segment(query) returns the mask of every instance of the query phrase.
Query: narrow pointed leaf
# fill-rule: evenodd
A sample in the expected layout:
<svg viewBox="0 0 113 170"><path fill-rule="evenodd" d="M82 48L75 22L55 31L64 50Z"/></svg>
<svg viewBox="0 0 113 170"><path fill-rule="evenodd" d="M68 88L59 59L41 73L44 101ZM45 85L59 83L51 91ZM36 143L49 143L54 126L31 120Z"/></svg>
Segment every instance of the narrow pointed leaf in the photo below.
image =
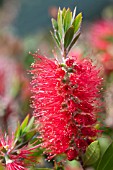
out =
<svg viewBox="0 0 113 170"><path fill-rule="evenodd" d="M83 158L83 162L84 166L88 166L93 164L99 159L100 155L100 149L99 142L97 141L92 142L90 145L89 145ZM101 170L103 170L102 168Z"/></svg>
<svg viewBox="0 0 113 170"><path fill-rule="evenodd" d="M74 35L74 30L73 26L69 28L65 35L64 40L64 48L66 49L68 47L72 40Z"/></svg>
<svg viewBox="0 0 113 170"><path fill-rule="evenodd" d="M74 45L78 39L80 35L80 32L73 40L70 45L68 49L68 53Z"/></svg>
<svg viewBox="0 0 113 170"><path fill-rule="evenodd" d="M60 43L57 37L51 32L50 32L54 40L59 48L60 48Z"/></svg>
<svg viewBox="0 0 113 170"><path fill-rule="evenodd" d="M20 135L20 123L18 122L17 128L15 134L15 139L18 139Z"/></svg>
<svg viewBox="0 0 113 170"><path fill-rule="evenodd" d="M54 34L57 39L58 39L59 43L61 42L60 36L58 31L54 31Z"/></svg>
<svg viewBox="0 0 113 170"><path fill-rule="evenodd" d="M76 33L79 29L81 25L82 21L82 13L80 13L76 16L75 20L74 20L72 25L74 26L74 33Z"/></svg>
<svg viewBox="0 0 113 170"><path fill-rule="evenodd" d="M113 170L113 141L109 146L107 150L106 150L99 163L96 170Z"/></svg>
<svg viewBox="0 0 113 170"><path fill-rule="evenodd" d="M69 9L63 8L62 11L59 7L57 18L57 20L53 19L52 18L52 23L54 31L54 33L52 33L52 35L57 45L61 51L63 55L63 56L67 55L70 50L73 46L77 40L79 38L80 34L79 32L82 20L82 13L79 13L75 18L76 12L76 6L73 12L73 16L72 13L72 11L68 8Z"/></svg>
<svg viewBox="0 0 113 170"><path fill-rule="evenodd" d="M64 24L64 20L66 13L66 8L63 8L62 13L62 20Z"/></svg>
<svg viewBox="0 0 113 170"><path fill-rule="evenodd" d="M34 121L34 117L32 117L29 122L27 126L24 131L27 132L30 130L31 130L32 126L33 128Z"/></svg>
<svg viewBox="0 0 113 170"><path fill-rule="evenodd" d="M59 7L57 20L58 26L58 32L60 36L60 41L62 39L63 33L63 29L62 16L62 12Z"/></svg>
<svg viewBox="0 0 113 170"><path fill-rule="evenodd" d="M76 13L76 6L73 12L72 23L74 21Z"/></svg>
<svg viewBox="0 0 113 170"><path fill-rule="evenodd" d="M52 18L51 21L52 21L52 25L54 30L58 30L58 25L56 20Z"/></svg>
<svg viewBox="0 0 113 170"><path fill-rule="evenodd" d="M24 130L28 123L29 119L29 115L28 114L22 123L20 127L22 131Z"/></svg>
<svg viewBox="0 0 113 170"><path fill-rule="evenodd" d="M64 30L65 34L66 32L69 28L71 25L72 17L72 13L69 8L68 8L65 15L64 22Z"/></svg>

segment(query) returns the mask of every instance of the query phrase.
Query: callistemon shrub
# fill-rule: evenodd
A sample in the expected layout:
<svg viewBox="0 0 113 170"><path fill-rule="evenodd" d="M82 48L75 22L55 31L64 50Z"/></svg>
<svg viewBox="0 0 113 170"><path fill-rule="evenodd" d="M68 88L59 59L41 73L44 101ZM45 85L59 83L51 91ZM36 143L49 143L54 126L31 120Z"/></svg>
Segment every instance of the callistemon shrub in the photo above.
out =
<svg viewBox="0 0 113 170"><path fill-rule="evenodd" d="M75 10L72 18L72 12L68 9L63 8L62 12L59 8L57 22L53 18L54 37L58 45L62 52L61 58L60 56L55 60L49 59L36 53L33 55L36 61L31 65L32 69L31 71L32 75L31 88L33 94L32 99L32 106L34 109L34 115L36 119L36 123L39 123L38 129L41 135L43 140L42 147L45 148L45 151L48 155L48 160L59 154L66 154L68 160L74 160L77 156L80 157L84 153L88 145L97 137L99 132L96 128L97 118L97 111L100 103L99 99L100 97L99 88L101 84L101 79L99 75L100 70L95 67L88 59L79 60L74 56L69 56L68 54L71 48L78 38L80 34L79 30L80 30L81 21L82 17L81 13L77 15L75 19L73 19L75 15ZM71 21L68 19L71 18ZM56 35L60 35L59 37Z"/></svg>

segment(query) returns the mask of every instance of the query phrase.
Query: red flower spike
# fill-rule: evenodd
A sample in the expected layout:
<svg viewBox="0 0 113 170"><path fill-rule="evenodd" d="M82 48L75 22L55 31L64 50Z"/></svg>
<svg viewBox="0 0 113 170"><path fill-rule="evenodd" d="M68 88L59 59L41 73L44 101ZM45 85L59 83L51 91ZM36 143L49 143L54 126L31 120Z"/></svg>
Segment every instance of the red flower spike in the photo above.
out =
<svg viewBox="0 0 113 170"><path fill-rule="evenodd" d="M6 170L29 170L23 166L20 160L19 162L14 161L14 162L11 161L7 163L6 166Z"/></svg>
<svg viewBox="0 0 113 170"><path fill-rule="evenodd" d="M17 149L16 147L16 143L14 135L10 136L10 137L7 135L5 133L4 137L2 133L0 135L0 142L1 140L0 147L0 155L3 159L3 164L6 168L8 170L27 170L26 166L29 166L23 162L25 161L23 160L29 160L30 162L34 162L35 158L32 155L34 149L38 148L38 146L36 146L29 148L28 145L21 147L23 148Z"/></svg>
<svg viewBox="0 0 113 170"><path fill-rule="evenodd" d="M95 48L98 50L101 50L106 51L113 42L113 30L112 32L113 28L113 22L109 20L102 20L100 21L99 21L93 24L91 30L90 34L88 35L90 35L89 39L90 37L90 42L94 47Z"/></svg>
<svg viewBox="0 0 113 170"><path fill-rule="evenodd" d="M105 74L110 74L113 69L113 55L112 51L113 41L113 24L112 20L101 20L96 22L92 25L91 30L89 34L89 39L90 43L95 50L99 52L100 50L100 55L97 55L97 57L98 61L102 64L105 72Z"/></svg>
<svg viewBox="0 0 113 170"><path fill-rule="evenodd" d="M77 59L73 57L73 61L70 59L66 59L66 63L62 64L55 61L42 56L40 56L36 53L34 56L36 60L32 67L31 73L33 74L31 85L31 89L33 94L32 99L33 100L32 105L34 109L34 115L36 119L36 122L40 123L39 130L41 134L43 139L43 143L42 147L46 148L46 153L48 153L51 158L58 154L62 154L63 153L67 154L68 159L71 160L75 159L81 152L82 149L83 153L90 142L92 138L97 136L98 131L95 129L97 105L100 102L99 97L99 88L98 88L101 84L101 79L99 76L99 70L94 66L92 64L90 60L77 61ZM72 70L70 73L70 66Z"/></svg>

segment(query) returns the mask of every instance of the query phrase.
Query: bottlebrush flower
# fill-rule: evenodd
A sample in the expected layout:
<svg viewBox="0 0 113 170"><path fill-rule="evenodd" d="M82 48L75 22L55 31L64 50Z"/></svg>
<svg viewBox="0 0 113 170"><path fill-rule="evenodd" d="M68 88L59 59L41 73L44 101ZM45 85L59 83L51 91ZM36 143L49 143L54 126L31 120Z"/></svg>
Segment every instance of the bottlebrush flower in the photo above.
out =
<svg viewBox="0 0 113 170"><path fill-rule="evenodd" d="M29 149L28 144L22 146L20 145L18 146L16 142L17 142L14 137L14 135L10 136L10 137L7 135L5 134L4 136L1 132L0 137L0 158L2 163L6 168L8 170L27 170L26 166L27 166L24 162L24 160L29 160L30 162L34 162L34 157L32 156L33 150L37 148L37 146L35 146L30 148Z"/></svg>
<svg viewBox="0 0 113 170"><path fill-rule="evenodd" d="M86 148L97 135L98 131L95 127L96 120L97 116L96 114L97 108L99 104L99 91L98 87L99 87L101 83L101 79L99 76L99 71L96 67L92 65L91 61L86 59L79 61L74 57L66 59L63 64L58 63L58 61L51 60L45 57L41 56L37 54L32 55L35 57L35 62L32 66L32 70L31 72L33 75L31 85L31 89L33 93L32 100L33 100L32 105L34 109L34 115L36 118L36 122L40 123L39 130L41 134L43 139L43 143L42 147L46 148L46 153L48 153L50 158L54 157L55 155L65 153L70 161L74 159L86 150Z"/></svg>
<svg viewBox="0 0 113 170"><path fill-rule="evenodd" d="M8 161L7 159L6 168L8 170L27 170L22 164L20 160L19 162L13 161L9 159Z"/></svg>
<svg viewBox="0 0 113 170"><path fill-rule="evenodd" d="M89 33L90 38L90 42L93 46L95 48L98 50L102 50L104 51L108 50L113 43L113 22L111 21L101 20L103 21L99 21L95 23L92 25L90 35Z"/></svg>

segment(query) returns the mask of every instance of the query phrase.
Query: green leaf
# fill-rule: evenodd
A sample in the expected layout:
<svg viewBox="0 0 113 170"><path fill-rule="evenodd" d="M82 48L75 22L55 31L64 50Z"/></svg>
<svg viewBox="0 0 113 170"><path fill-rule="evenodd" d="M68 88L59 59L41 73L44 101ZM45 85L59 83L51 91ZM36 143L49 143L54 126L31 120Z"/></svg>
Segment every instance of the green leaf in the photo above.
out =
<svg viewBox="0 0 113 170"><path fill-rule="evenodd" d="M14 135L16 140L19 138L20 134L20 123L18 122L17 128L15 134L16 135Z"/></svg>
<svg viewBox="0 0 113 170"><path fill-rule="evenodd" d="M56 43L59 48L60 48L60 43L57 36L53 34L54 33L50 31L51 34Z"/></svg>
<svg viewBox="0 0 113 170"><path fill-rule="evenodd" d="M27 126L24 131L29 132L27 131L31 130L32 126L33 128L34 121L34 117L32 117L29 122Z"/></svg>
<svg viewBox="0 0 113 170"><path fill-rule="evenodd" d="M30 140L36 133L36 130L32 130L28 132L27 132L24 137L24 141L26 141L26 142Z"/></svg>
<svg viewBox="0 0 113 170"><path fill-rule="evenodd" d="M51 21L52 21L52 25L54 30L58 30L58 25L56 20L52 18Z"/></svg>
<svg viewBox="0 0 113 170"><path fill-rule="evenodd" d="M60 9L59 7L57 19L58 27L58 32L60 36L60 41L62 39L63 33L64 32L63 29L62 16L62 11Z"/></svg>
<svg viewBox="0 0 113 170"><path fill-rule="evenodd" d="M28 114L22 123L20 127L22 131L25 129L28 123L29 119L29 115Z"/></svg>
<svg viewBox="0 0 113 170"><path fill-rule="evenodd" d="M76 6L73 12L72 23L74 21L76 13Z"/></svg>
<svg viewBox="0 0 113 170"><path fill-rule="evenodd" d="M64 48L66 49L68 47L72 40L74 35L74 27L73 26L69 28L66 33L64 39Z"/></svg>
<svg viewBox="0 0 113 170"><path fill-rule="evenodd" d="M71 161L66 161L67 165L71 168L69 169L73 168L71 169L78 167L79 166L79 162L77 160L73 160Z"/></svg>
<svg viewBox="0 0 113 170"><path fill-rule="evenodd" d="M88 147L83 158L83 164L84 166L88 166L93 164L99 159L100 155L100 149L99 142L97 141L95 141L91 143ZM102 168L101 170L103 170Z"/></svg>
<svg viewBox="0 0 113 170"><path fill-rule="evenodd" d="M59 43L61 42L60 36L58 31L54 31L54 34L57 39L58 39Z"/></svg>
<svg viewBox="0 0 113 170"><path fill-rule="evenodd" d="M66 58L67 55L69 51L75 43L79 37L80 35L80 33L79 32L82 20L82 13L79 13L75 18L76 12L76 6L73 12L73 14L72 16L72 11L68 8L69 9L63 8L62 11L59 7L57 18L57 20L53 19L52 18L52 23L54 31L54 33L51 33L57 45L60 49L63 57Z"/></svg>
<svg viewBox="0 0 113 170"><path fill-rule="evenodd" d="M63 8L62 13L62 19L64 25L64 20L66 13L66 8Z"/></svg>
<svg viewBox="0 0 113 170"><path fill-rule="evenodd" d="M72 25L74 26L74 33L76 33L79 29L81 25L82 21L82 13L80 13L76 16L75 20L74 20Z"/></svg>
<svg viewBox="0 0 113 170"><path fill-rule="evenodd" d="M68 8L65 15L64 22L64 30L65 34L66 32L69 28L71 25L72 17L72 13L70 9Z"/></svg>
<svg viewBox="0 0 113 170"><path fill-rule="evenodd" d="M73 40L70 45L68 49L68 53L69 52L78 39L81 33L79 33Z"/></svg>
<svg viewBox="0 0 113 170"><path fill-rule="evenodd" d="M113 170L113 141L109 146L107 150L106 150L99 163L96 170Z"/></svg>

